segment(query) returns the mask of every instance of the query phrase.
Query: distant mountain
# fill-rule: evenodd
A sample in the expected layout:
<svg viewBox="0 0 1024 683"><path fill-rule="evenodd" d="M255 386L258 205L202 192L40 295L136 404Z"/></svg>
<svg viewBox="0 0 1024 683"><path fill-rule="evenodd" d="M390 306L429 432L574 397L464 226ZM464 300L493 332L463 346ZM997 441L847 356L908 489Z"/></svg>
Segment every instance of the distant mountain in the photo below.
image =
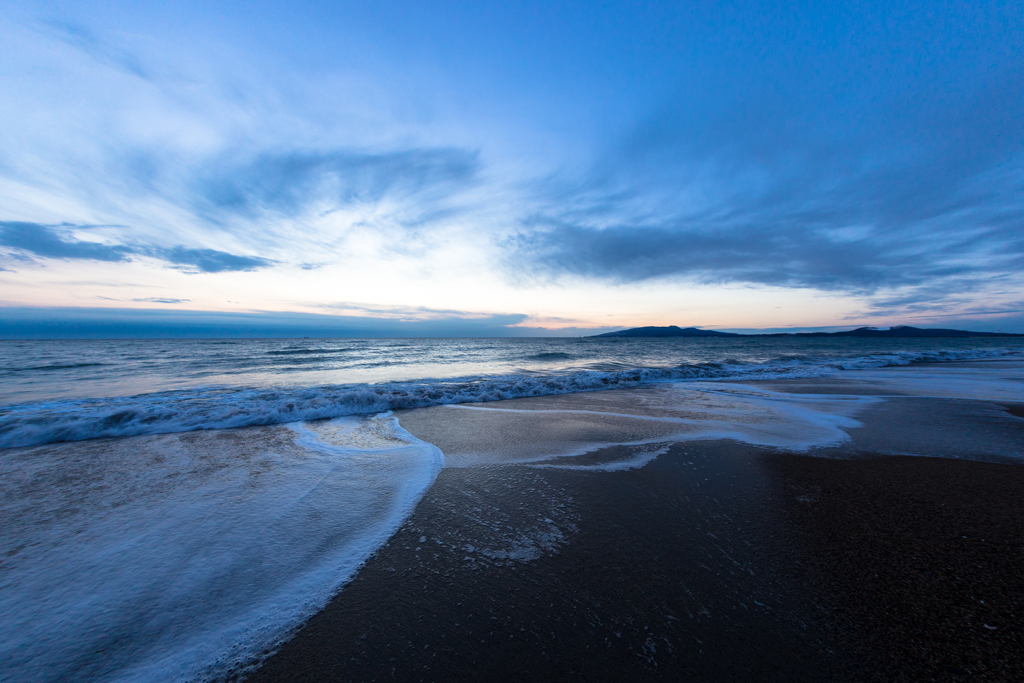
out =
<svg viewBox="0 0 1024 683"><path fill-rule="evenodd" d="M919 328L903 325L885 329L870 327L863 327L848 331L832 332L748 334L740 334L700 329L695 327L681 328L677 326L658 327L654 326L635 328L595 335L595 337L724 337L747 336L791 336L834 337L886 338L967 337L1018 337L1024 335L1008 333L979 332L951 329L929 328Z"/></svg>
<svg viewBox="0 0 1024 683"><path fill-rule="evenodd" d="M654 326L635 328L595 335L597 337L732 337L741 335L710 330L705 330L694 327L682 328L674 326L658 327Z"/></svg>
<svg viewBox="0 0 1024 683"><path fill-rule="evenodd" d="M863 327L848 331L829 333L797 333L797 336L831 336L854 337L881 338L940 337L1013 337L1022 335L1006 333L978 332L952 329L930 328L919 328L902 325L886 329L880 329L872 327Z"/></svg>

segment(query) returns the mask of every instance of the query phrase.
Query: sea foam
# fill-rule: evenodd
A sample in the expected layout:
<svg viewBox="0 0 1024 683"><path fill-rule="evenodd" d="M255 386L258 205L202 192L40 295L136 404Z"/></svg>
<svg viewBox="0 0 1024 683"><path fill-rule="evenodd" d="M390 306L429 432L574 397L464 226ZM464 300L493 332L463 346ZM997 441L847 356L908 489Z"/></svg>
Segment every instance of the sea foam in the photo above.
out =
<svg viewBox="0 0 1024 683"><path fill-rule="evenodd" d="M61 444L8 451L0 461L0 614L0 679L7 681L174 681L220 679L254 666L330 598L403 522L444 464L440 450L406 433L392 416L349 418L311 424Z"/></svg>
<svg viewBox="0 0 1024 683"><path fill-rule="evenodd" d="M850 440L848 430L862 426L856 417L863 410L884 400L874 396L833 394L794 394L732 383L682 382L615 392L544 398L511 405L481 406L450 406L453 416L445 421L447 431L453 434L442 439L430 438L445 451L447 467L474 467L498 464L529 464L536 467L612 472L640 468L667 451L668 444L700 440L727 440L797 452L842 444ZM405 425L417 432L422 417L407 413Z"/></svg>

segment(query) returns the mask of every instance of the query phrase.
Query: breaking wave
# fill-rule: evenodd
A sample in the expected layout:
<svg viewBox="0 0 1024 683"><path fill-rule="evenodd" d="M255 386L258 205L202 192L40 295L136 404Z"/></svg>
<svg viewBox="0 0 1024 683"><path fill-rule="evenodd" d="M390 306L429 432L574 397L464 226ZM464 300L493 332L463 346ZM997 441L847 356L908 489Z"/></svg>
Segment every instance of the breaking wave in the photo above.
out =
<svg viewBox="0 0 1024 683"><path fill-rule="evenodd" d="M341 384L286 388L202 387L122 397L29 402L0 408L0 448L32 446L55 442L284 423L436 405L496 401L523 397L575 393L656 383L695 380L749 380L829 376L845 371L915 364L1024 357L1021 349L994 348L965 350L901 351L829 359L790 355L762 363L735 361L689 364L668 368L645 367L616 370L583 370L546 374L511 374L368 384Z"/></svg>

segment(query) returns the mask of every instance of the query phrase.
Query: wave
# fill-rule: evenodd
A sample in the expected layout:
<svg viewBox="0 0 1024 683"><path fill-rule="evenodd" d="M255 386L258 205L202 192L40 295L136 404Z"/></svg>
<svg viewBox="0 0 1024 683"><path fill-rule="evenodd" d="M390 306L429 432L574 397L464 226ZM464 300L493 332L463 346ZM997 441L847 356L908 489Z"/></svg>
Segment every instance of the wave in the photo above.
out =
<svg viewBox="0 0 1024 683"><path fill-rule="evenodd" d="M524 360L544 361L565 360L570 360L576 357L571 354L560 352L546 352L528 356Z"/></svg>
<svg viewBox="0 0 1024 683"><path fill-rule="evenodd" d="M14 457L0 459L0 477L5 485L4 514L15 522L1 530L4 591L0 591L0 680L47 683L75 680L157 683L238 680L314 614L403 523L444 465L441 450L406 433L394 417L380 415L374 418L343 418L335 424L291 425L296 439L250 441L245 435L208 435L169 444L158 437L143 442L121 442L32 453L30 461Z"/></svg>
<svg viewBox="0 0 1024 683"><path fill-rule="evenodd" d="M268 355L297 355L320 354L329 354L347 352L351 350L346 348L336 349L315 349L297 348L293 349L272 350L265 353Z"/></svg>
<svg viewBox="0 0 1024 683"><path fill-rule="evenodd" d="M108 365L105 363L93 362L87 363L56 364L48 365L34 366L22 368L14 368L10 371L29 371L52 370L73 369L87 367L101 366Z"/></svg>
<svg viewBox="0 0 1024 683"><path fill-rule="evenodd" d="M668 368L645 367L611 371L585 370L540 375L536 373L439 379L373 384L347 384L284 388L203 387L125 397L31 402L0 409L0 448L32 446L55 442L285 423L447 404L485 402L524 397L575 393L664 382L774 379L829 376L843 371L915 364L1024 357L1022 350L1000 348L956 351L894 352L839 358L807 358L781 357L764 363L732 362L691 364Z"/></svg>

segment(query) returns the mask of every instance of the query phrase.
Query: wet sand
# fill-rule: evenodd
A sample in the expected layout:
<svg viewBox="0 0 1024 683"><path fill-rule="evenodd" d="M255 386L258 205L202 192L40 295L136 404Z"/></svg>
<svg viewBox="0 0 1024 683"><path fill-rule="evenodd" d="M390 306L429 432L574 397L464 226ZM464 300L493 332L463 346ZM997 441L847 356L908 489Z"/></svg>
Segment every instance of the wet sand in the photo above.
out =
<svg viewBox="0 0 1024 683"><path fill-rule="evenodd" d="M947 459L893 456L841 461L795 456L771 457L770 466L787 488L785 499L788 518L802 542L820 580L823 605L829 606L831 620L848 628L850 647L880 680L1024 680L1024 466Z"/></svg>
<svg viewBox="0 0 1024 683"><path fill-rule="evenodd" d="M733 443L678 447L642 469L618 473L584 473L513 466L444 470L409 521L324 611L319 614L253 678L258 681L371 680L470 680L549 679L622 680L648 677L807 680L834 678L836 644L822 611L807 598L806 575L785 531L783 490L768 481L763 459Z"/></svg>
<svg viewBox="0 0 1024 683"><path fill-rule="evenodd" d="M254 681L575 679L584 680L1024 680L1024 604L1024 467L1011 461L1024 449L1024 424L1018 403L897 397L864 409L850 443L799 454L722 439L677 442L642 468L608 472L544 468L517 463L445 468L404 526L330 603L250 677ZM427 442L443 441L445 418L470 413L431 408L399 415L404 427ZM586 456L586 462L615 461L627 447L611 446ZM532 411L569 399L506 401ZM560 427L562 435L601 430L598 424ZM970 456L975 460L928 457L929 449ZM493 438L463 431L460 438Z"/></svg>

